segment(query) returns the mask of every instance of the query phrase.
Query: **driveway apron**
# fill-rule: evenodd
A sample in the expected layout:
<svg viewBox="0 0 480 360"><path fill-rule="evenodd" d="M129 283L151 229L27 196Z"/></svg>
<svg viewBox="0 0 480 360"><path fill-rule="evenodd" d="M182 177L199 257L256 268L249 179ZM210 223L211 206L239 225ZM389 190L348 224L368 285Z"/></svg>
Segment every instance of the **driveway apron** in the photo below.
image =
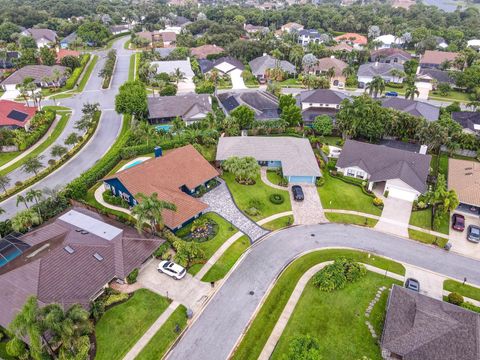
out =
<svg viewBox="0 0 480 360"><path fill-rule="evenodd" d="M379 221L374 229L384 232L409 238L408 232L408 228L412 207L412 202L392 197L384 198L384 208Z"/></svg>

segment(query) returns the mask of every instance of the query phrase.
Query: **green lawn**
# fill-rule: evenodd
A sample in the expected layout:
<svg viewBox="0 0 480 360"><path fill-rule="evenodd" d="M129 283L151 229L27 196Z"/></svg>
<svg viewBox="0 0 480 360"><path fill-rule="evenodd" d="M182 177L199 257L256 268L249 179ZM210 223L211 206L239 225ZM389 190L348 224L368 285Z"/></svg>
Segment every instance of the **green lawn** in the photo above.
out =
<svg viewBox="0 0 480 360"><path fill-rule="evenodd" d="M11 360L15 359L15 358L8 355L6 351L6 346L7 342L1 341L0 342L0 359L7 360Z"/></svg>
<svg viewBox="0 0 480 360"><path fill-rule="evenodd" d="M238 207L244 212L253 206L258 207L260 214L255 216L246 215L256 221L274 214L291 210L291 205L288 191L286 191L275 189L265 184L261 179L259 173L257 176L255 185L242 185L235 181L234 176L228 172L224 172L223 177L227 184ZM281 204L274 204L269 200L270 194L281 193L284 197L284 202ZM253 204L256 202L260 204Z"/></svg>
<svg viewBox="0 0 480 360"><path fill-rule="evenodd" d="M325 215L327 219L331 222L348 224L352 224L370 227L374 227L378 222L378 220L362 216L354 215L350 214L332 213L326 212Z"/></svg>
<svg viewBox="0 0 480 360"><path fill-rule="evenodd" d="M447 154L446 153L442 153L441 152L440 157L438 161L438 155L432 155L431 166L432 169L434 174L438 171L439 174L443 174L447 180L448 176L448 164L449 158Z"/></svg>
<svg viewBox="0 0 480 360"><path fill-rule="evenodd" d="M96 360L106 359L111 360L121 360L146 331L165 310L169 305L170 301L146 289L141 289L136 291L129 300L108 310L96 325L95 329L97 344Z"/></svg>
<svg viewBox="0 0 480 360"><path fill-rule="evenodd" d="M0 166L1 166L7 163L13 159L18 156L23 152L20 151L16 151L12 152L1 152L0 155Z"/></svg>
<svg viewBox="0 0 480 360"><path fill-rule="evenodd" d="M290 78L280 82L280 85L283 87L305 87L298 79L292 78Z"/></svg>
<svg viewBox="0 0 480 360"><path fill-rule="evenodd" d="M336 178L331 177L328 172L324 172L325 184L317 189L318 190L322 204L325 209L338 209L358 211L375 215L380 215L381 211L379 208L373 205L373 198L363 193L362 189L358 186L353 185Z"/></svg>
<svg viewBox="0 0 480 360"><path fill-rule="evenodd" d="M229 271L237 261L245 250L251 245L249 239L245 234L232 244L218 260L209 270L200 281L209 282L214 282L219 280L223 278Z"/></svg>
<svg viewBox="0 0 480 360"><path fill-rule="evenodd" d="M199 243L200 248L204 251L205 255L205 261L207 261L218 249L223 243L236 233L239 232L237 228L231 225L231 223L215 213L210 212L201 216L202 218L206 218L210 219L214 221L219 225L218 232L213 238L207 241ZM177 232L176 235L180 237L183 237L189 234L192 224L189 224ZM202 268L204 264L195 264L188 269L188 272L194 276Z"/></svg>
<svg viewBox="0 0 480 360"><path fill-rule="evenodd" d="M272 183L276 185L278 185L283 178L282 176L278 174L276 170L268 170L267 173L267 179Z"/></svg>
<svg viewBox="0 0 480 360"><path fill-rule="evenodd" d="M341 137L329 136L321 136L320 138L320 142L323 144L331 145L339 147L342 147L337 143L343 139Z"/></svg>
<svg viewBox="0 0 480 360"><path fill-rule="evenodd" d="M267 223L262 225L263 228L270 230L276 230L284 228L293 224L294 220L293 216L291 215L287 215L271 221Z"/></svg>
<svg viewBox="0 0 480 360"><path fill-rule="evenodd" d="M408 229L410 239L416 240L426 244L435 244L438 246L443 248L448 241L448 239L439 237L426 233L411 229Z"/></svg>
<svg viewBox="0 0 480 360"><path fill-rule="evenodd" d="M369 257L369 253L343 249L330 249L312 252L305 255L291 263L285 271L280 276L267 298L242 340L233 356L234 360L253 359L258 358L271 332L278 320L290 296L302 275L309 269L315 265L323 262L333 260L339 257L346 257L390 271L401 275L405 275L405 269L402 264L374 255ZM319 323L318 326L323 328L324 324ZM325 357L325 359L332 359L336 357ZM365 307L360 314L365 311ZM327 313L331 310L335 309L329 309Z"/></svg>
<svg viewBox="0 0 480 360"><path fill-rule="evenodd" d="M425 229L432 230L432 208L416 211L412 211L409 224L411 225L417 226ZM434 230L447 235L449 234L449 214L441 214L441 220L439 228Z"/></svg>
<svg viewBox="0 0 480 360"><path fill-rule="evenodd" d="M128 77L129 82L134 80L135 70L135 65L136 53L135 53L130 56L129 70Z"/></svg>
<svg viewBox="0 0 480 360"><path fill-rule="evenodd" d="M429 97L429 99L444 100L450 101L469 102L471 101L470 97L468 93L454 90L451 90L447 96L441 96L439 92L435 91L430 92Z"/></svg>
<svg viewBox="0 0 480 360"><path fill-rule="evenodd" d="M447 279L449 280L445 280L443 286L444 290L446 290L450 292L456 292L464 296L475 300L480 301L480 289L479 287L475 287L467 284L464 285L460 282L453 280Z"/></svg>
<svg viewBox="0 0 480 360"><path fill-rule="evenodd" d="M365 322L367 319L364 314L370 302L374 299L379 287L383 286L390 288L393 283L402 284L397 281L372 272L367 272L367 275L357 282L348 284L345 288L330 293L321 291L309 281L287 324L271 357L272 360L283 359L283 355L287 353L291 340L300 334L307 334L319 340L322 359L360 359L363 355L370 359L382 359L381 352L376 339L373 339ZM376 311L374 318L379 337L383 328L383 315L386 309L386 301L381 301L375 305Z"/></svg>
<svg viewBox="0 0 480 360"><path fill-rule="evenodd" d="M23 158L4 169L0 171L0 175L4 175L18 168L23 165L26 160L31 157L40 155L47 148L58 138L65 128L71 113L60 113L61 117L52 133L48 136L46 140L42 143L34 150L27 156ZM44 165L47 165L46 162L49 159L44 159Z"/></svg>
<svg viewBox="0 0 480 360"><path fill-rule="evenodd" d="M187 323L186 306L180 305L172 314L151 339L134 360L154 360L161 359L174 341L176 340L180 333L185 327ZM181 330L178 332L175 330Z"/></svg>
<svg viewBox="0 0 480 360"><path fill-rule="evenodd" d="M93 71L98 60L98 56L94 55L92 59L91 59L84 72L84 74L82 78L78 84L78 87L76 88L76 92L82 92L84 89Z"/></svg>

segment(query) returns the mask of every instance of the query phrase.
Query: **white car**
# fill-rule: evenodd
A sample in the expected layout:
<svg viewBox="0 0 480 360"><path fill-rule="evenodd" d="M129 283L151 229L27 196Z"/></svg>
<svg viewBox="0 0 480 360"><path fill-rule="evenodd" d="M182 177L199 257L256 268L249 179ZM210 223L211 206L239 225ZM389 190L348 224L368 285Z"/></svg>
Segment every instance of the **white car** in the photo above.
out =
<svg viewBox="0 0 480 360"><path fill-rule="evenodd" d="M183 278L186 274L186 269L183 267L173 262L169 261L161 261L157 267L158 271L163 273L177 280L179 280Z"/></svg>

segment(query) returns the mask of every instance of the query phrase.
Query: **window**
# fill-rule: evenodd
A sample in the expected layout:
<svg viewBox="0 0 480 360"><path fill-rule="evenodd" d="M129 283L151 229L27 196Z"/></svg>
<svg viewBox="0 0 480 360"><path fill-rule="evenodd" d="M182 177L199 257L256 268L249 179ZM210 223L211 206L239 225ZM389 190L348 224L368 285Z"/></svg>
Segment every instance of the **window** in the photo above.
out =
<svg viewBox="0 0 480 360"><path fill-rule="evenodd" d="M122 199L123 199L128 202L130 200L130 196L128 194L124 193L121 194Z"/></svg>
<svg viewBox="0 0 480 360"><path fill-rule="evenodd" d="M108 183L104 183L104 186L106 190L110 190L111 188L109 184Z"/></svg>
<svg viewBox="0 0 480 360"><path fill-rule="evenodd" d="M355 171L351 169L348 169L347 172L347 176L350 176L355 177Z"/></svg>

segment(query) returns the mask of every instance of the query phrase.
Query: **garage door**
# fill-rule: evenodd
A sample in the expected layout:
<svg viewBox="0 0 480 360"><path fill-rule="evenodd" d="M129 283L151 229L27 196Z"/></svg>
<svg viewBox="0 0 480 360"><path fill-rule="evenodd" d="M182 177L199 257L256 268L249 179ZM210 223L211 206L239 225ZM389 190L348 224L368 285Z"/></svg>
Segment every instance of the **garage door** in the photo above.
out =
<svg viewBox="0 0 480 360"><path fill-rule="evenodd" d="M414 201L415 199L415 193L409 191L394 187L389 187L389 196L399 199L410 201Z"/></svg>

